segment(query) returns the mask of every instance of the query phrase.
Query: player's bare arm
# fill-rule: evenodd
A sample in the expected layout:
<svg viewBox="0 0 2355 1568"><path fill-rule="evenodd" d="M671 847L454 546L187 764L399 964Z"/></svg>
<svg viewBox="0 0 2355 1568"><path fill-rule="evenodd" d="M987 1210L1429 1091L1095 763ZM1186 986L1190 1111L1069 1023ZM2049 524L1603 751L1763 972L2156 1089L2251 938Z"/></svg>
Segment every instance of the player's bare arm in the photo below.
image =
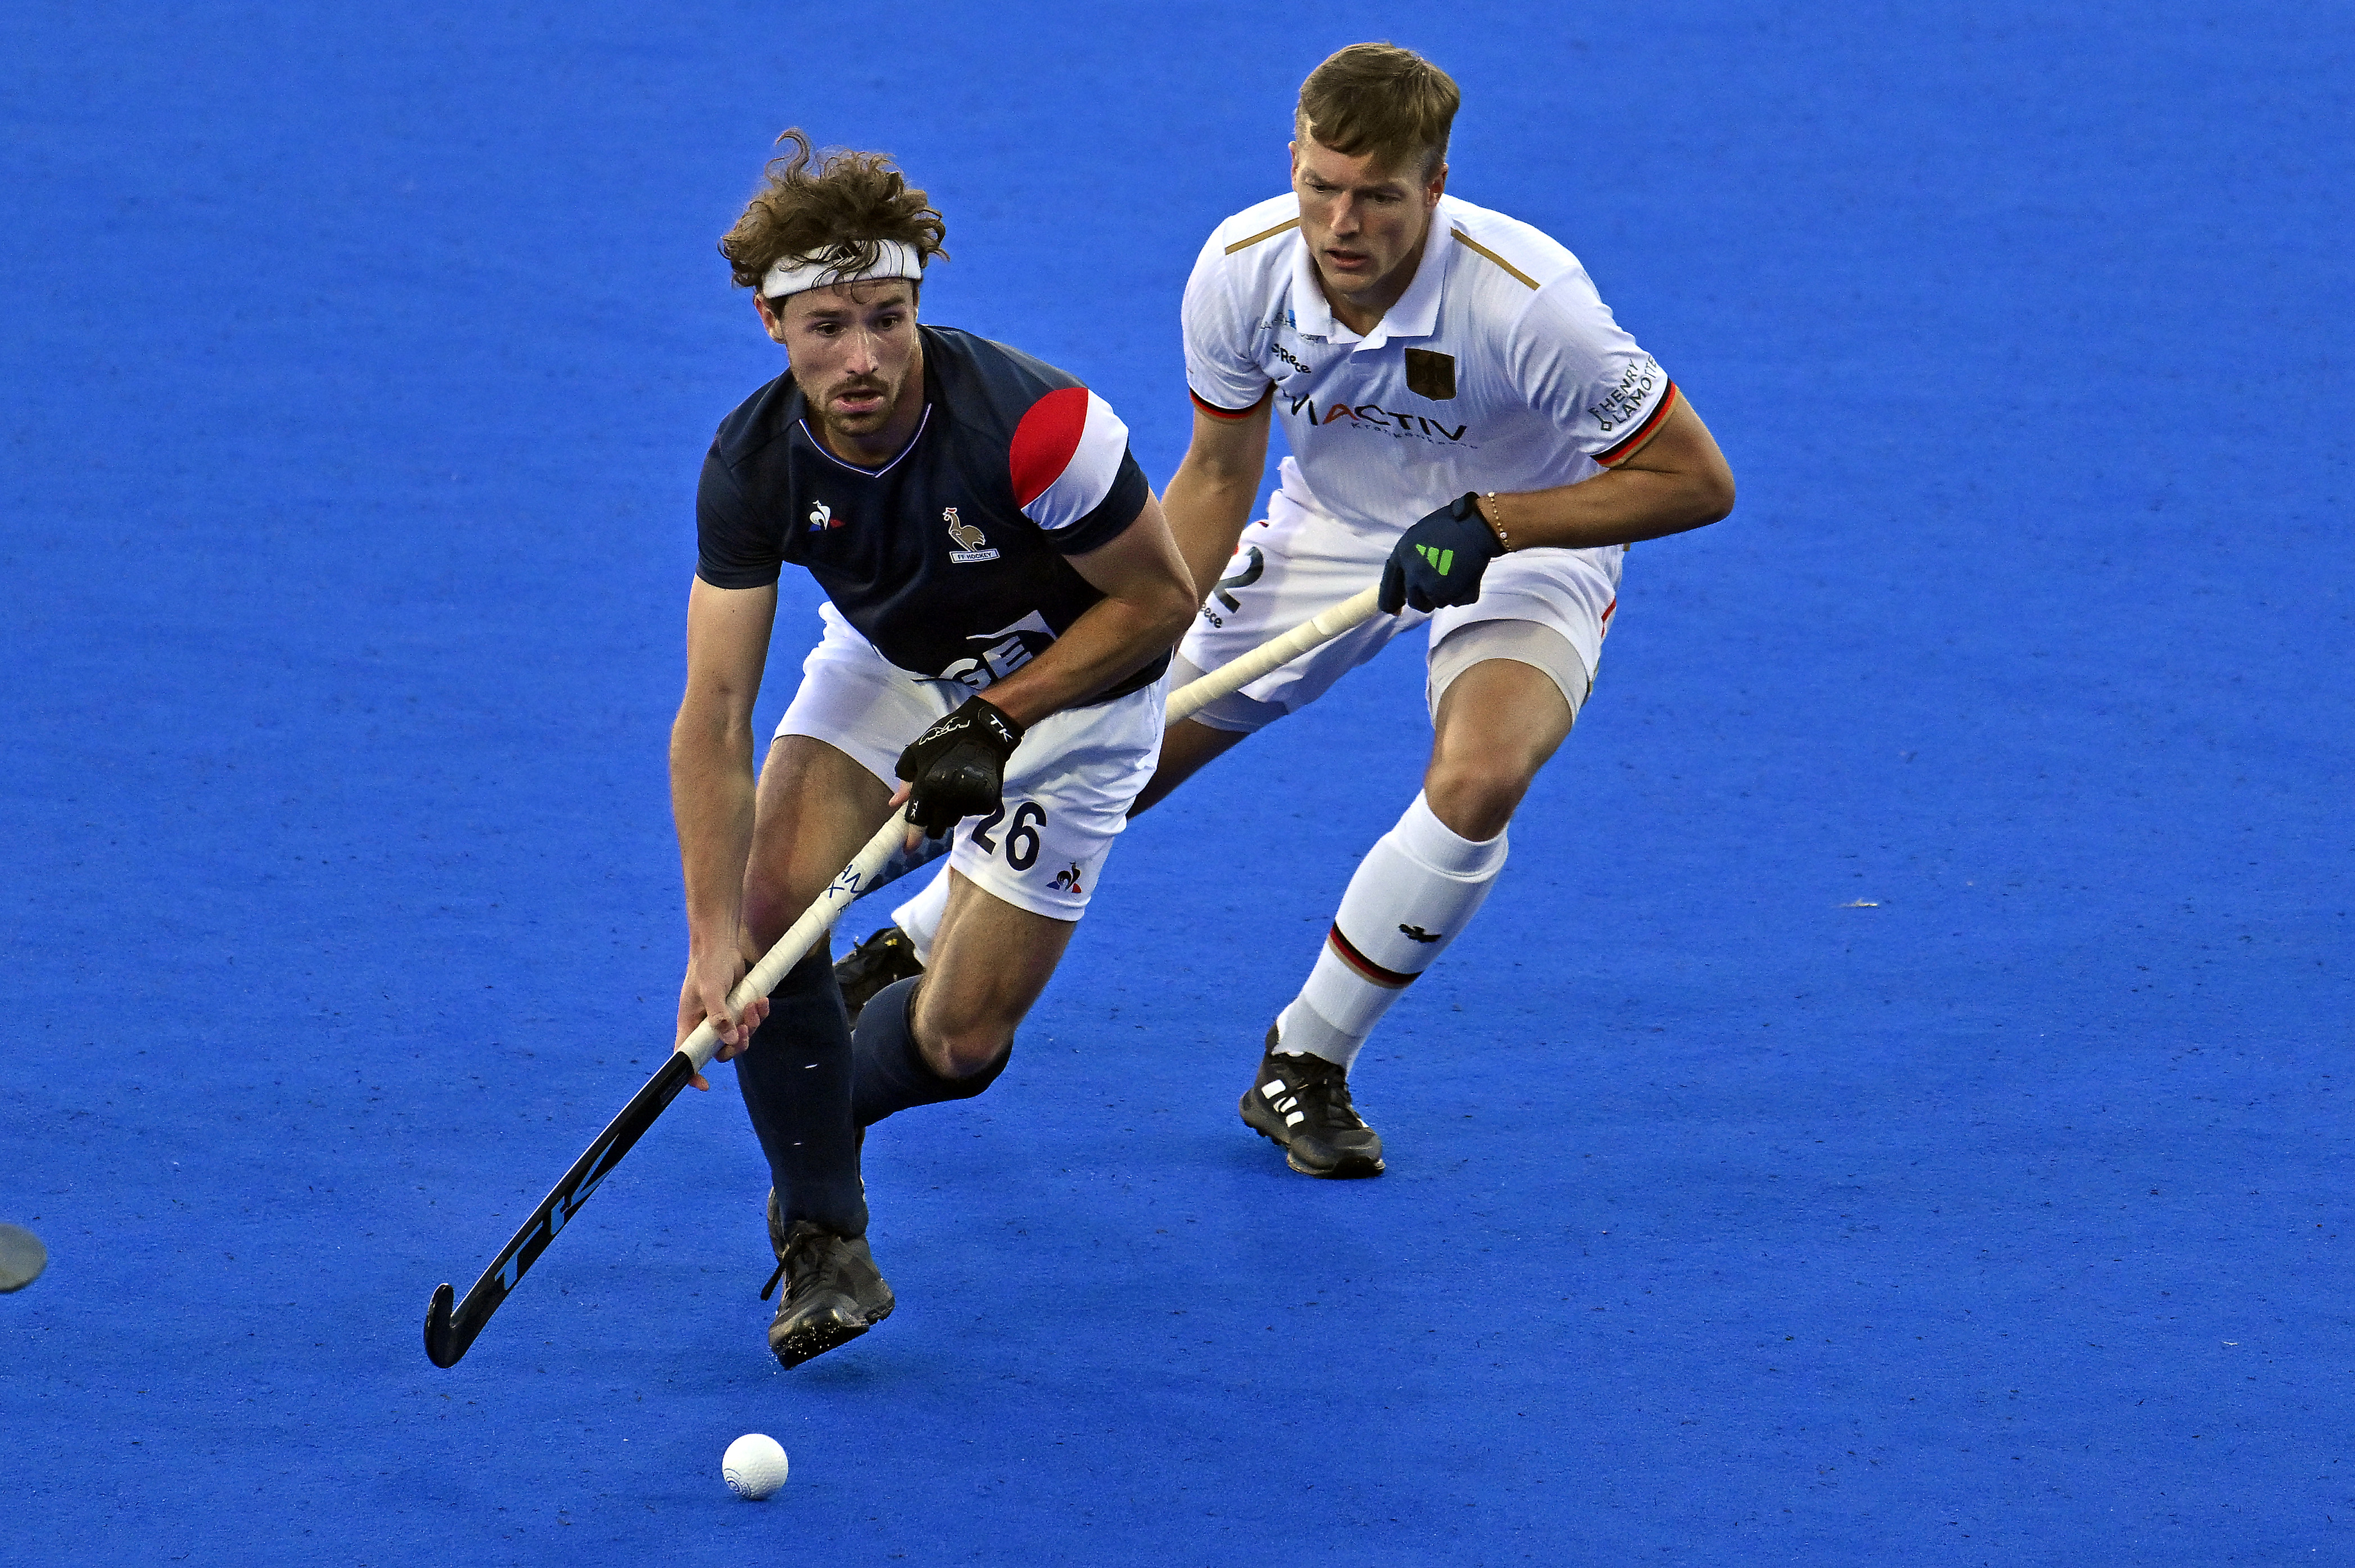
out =
<svg viewBox="0 0 2355 1568"><path fill-rule="evenodd" d="M691 588L687 622L687 673L685 694L674 725L669 753L674 817L680 846L689 932L689 959L681 993L677 1039L682 1039L707 1016L721 1022L722 1058L740 1051L768 1012L765 999L750 1003L740 1014L729 1007L727 994L746 971L748 961L742 922L745 868L753 833L755 789L751 718L763 669L777 602L776 588L725 589L696 578Z"/></svg>
<svg viewBox="0 0 2355 1568"><path fill-rule="evenodd" d="M1082 613L1046 652L987 690L988 702L1025 727L1050 715L1092 698L1167 652L1183 632L1198 602L1187 567L1159 503L1149 493L1135 519L1116 537L1093 550L1069 557L1069 564L1104 597Z"/></svg>
<svg viewBox="0 0 2355 1568"><path fill-rule="evenodd" d="M1702 419L1679 391L1675 406L1644 444L1607 471L1575 483L1541 491L1481 495L1478 511L1511 550L1542 546L1582 548L1629 544L1685 532L1721 520L1733 510L1736 486L1730 468Z"/></svg>
<svg viewBox="0 0 2355 1568"><path fill-rule="evenodd" d="M1273 401L1273 387L1258 403L1242 414L1210 413L1197 404L1188 450L1170 482L1163 503L1169 527L1189 573L1197 603L1209 595L1247 526L1264 474Z"/></svg>

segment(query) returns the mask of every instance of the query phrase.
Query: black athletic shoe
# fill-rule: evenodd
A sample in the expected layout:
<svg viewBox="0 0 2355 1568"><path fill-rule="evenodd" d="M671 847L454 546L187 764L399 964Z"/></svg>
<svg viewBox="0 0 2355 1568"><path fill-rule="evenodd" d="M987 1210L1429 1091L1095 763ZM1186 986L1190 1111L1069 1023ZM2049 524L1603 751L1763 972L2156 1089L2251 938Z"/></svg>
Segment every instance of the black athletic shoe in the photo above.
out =
<svg viewBox="0 0 2355 1568"><path fill-rule="evenodd" d="M924 967L916 956L911 941L894 924L876 931L834 965L835 979L843 995L849 1021L855 1025L865 1005L881 990L900 980L922 974Z"/></svg>
<svg viewBox="0 0 2355 1568"><path fill-rule="evenodd" d="M785 1287L767 1338L770 1347L783 1366L788 1369L857 1338L888 1317L896 1306L893 1295L874 1264L866 1240L845 1238L805 1220L783 1224L773 1189L768 1199L768 1223L779 1266L762 1293L764 1301L782 1277Z"/></svg>
<svg viewBox="0 0 2355 1568"><path fill-rule="evenodd" d="M1384 1171L1380 1138L1355 1111L1343 1066L1313 1054L1277 1053L1277 1031L1272 1025L1255 1082L1239 1103L1243 1122L1285 1149L1292 1170L1324 1178L1353 1178L1376 1176Z"/></svg>

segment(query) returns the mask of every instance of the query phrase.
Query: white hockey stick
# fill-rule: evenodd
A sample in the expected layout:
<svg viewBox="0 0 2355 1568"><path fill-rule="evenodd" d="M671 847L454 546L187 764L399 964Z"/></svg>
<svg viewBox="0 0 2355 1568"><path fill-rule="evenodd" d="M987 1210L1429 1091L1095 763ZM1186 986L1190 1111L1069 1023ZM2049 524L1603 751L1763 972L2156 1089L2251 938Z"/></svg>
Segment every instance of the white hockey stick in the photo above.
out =
<svg viewBox="0 0 2355 1568"><path fill-rule="evenodd" d="M844 909L871 885L910 828L896 810L855 858L730 994L730 1004L740 1012L751 1001L766 996L833 926ZM1169 695L1166 722L1176 722L1371 618L1377 611L1378 586L1371 586L1212 673L1207 673ZM679 1047L698 1073L717 1052L719 1041L708 1019Z"/></svg>
<svg viewBox="0 0 2355 1568"><path fill-rule="evenodd" d="M1210 672L1169 694L1164 723L1176 723L1275 669L1305 652L1357 626L1377 612L1378 584L1335 606L1214 672ZM950 839L927 840L915 851L893 857L863 885L861 897L925 866L948 851Z"/></svg>
<svg viewBox="0 0 2355 1568"><path fill-rule="evenodd" d="M1304 653L1370 619L1377 611L1379 585L1369 588L1227 664L1202 676L1170 694L1167 708L1167 722L1174 723L1188 717L1210 703L1231 694Z"/></svg>

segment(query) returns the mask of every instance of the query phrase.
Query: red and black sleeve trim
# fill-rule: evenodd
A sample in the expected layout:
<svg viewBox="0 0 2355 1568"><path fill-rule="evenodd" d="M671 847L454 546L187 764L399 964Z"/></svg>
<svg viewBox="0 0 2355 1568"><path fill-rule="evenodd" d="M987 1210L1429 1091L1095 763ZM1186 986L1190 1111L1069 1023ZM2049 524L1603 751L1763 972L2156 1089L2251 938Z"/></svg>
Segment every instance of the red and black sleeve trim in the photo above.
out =
<svg viewBox="0 0 2355 1568"><path fill-rule="evenodd" d="M1189 388L1189 397L1197 408L1214 418L1229 421L1239 421L1249 418L1270 400L1274 389L1272 383L1266 392L1250 406L1239 410L1228 409L1209 402Z"/></svg>
<svg viewBox="0 0 2355 1568"><path fill-rule="evenodd" d="M1671 379L1661 396L1658 405L1650 416L1621 440L1593 457L1593 461L1602 467L1611 468L1631 457L1654 435L1681 396Z"/></svg>

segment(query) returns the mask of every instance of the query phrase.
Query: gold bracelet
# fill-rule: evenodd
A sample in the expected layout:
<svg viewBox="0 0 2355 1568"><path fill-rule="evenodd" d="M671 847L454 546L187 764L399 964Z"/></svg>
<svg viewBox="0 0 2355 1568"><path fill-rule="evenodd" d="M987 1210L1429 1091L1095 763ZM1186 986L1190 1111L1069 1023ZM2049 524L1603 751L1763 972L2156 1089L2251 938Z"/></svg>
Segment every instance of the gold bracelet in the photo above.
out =
<svg viewBox="0 0 2355 1568"><path fill-rule="evenodd" d="M1489 510L1481 510L1483 518L1496 536L1502 551L1509 552L1512 547L1508 534L1501 521L1501 503L1496 492L1486 493L1485 498L1494 509L1493 515Z"/></svg>

